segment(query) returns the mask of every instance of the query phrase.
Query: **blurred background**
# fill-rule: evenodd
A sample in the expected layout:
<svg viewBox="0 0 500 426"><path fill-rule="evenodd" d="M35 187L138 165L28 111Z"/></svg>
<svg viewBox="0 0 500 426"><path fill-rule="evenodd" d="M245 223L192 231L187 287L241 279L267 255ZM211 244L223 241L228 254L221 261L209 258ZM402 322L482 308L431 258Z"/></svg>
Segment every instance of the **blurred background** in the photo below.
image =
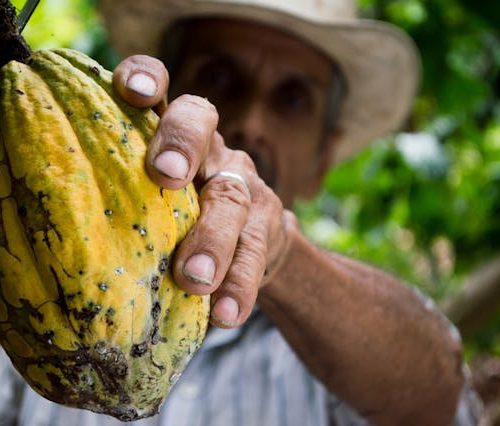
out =
<svg viewBox="0 0 500 426"><path fill-rule="evenodd" d="M306 233L320 245L376 265L402 278L431 296L460 329L464 337L467 359L471 364L476 385L485 401L500 401L500 10L496 1L450 0L358 0L362 16L391 22L405 29L414 39L422 54L423 83L411 117L402 132L380 141L351 161L331 170L325 180L321 194L311 202L299 202L296 208ZM92 56L111 70L120 58L107 42L106 34L95 8L96 0L43 0L24 34L33 48L64 46L75 48ZM14 4L20 9L25 2L16 0Z"/></svg>

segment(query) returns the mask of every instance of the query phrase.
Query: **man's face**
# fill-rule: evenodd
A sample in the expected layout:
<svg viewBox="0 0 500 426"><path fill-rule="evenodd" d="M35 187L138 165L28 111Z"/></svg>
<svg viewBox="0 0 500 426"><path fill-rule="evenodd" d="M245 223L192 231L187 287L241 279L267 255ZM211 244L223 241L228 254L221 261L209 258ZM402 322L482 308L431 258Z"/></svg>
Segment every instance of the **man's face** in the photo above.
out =
<svg viewBox="0 0 500 426"><path fill-rule="evenodd" d="M189 43L183 54L178 74L174 79L173 94L189 93L205 97L216 106L220 115L219 130L230 148L244 150L252 157L260 175L282 200L285 206L290 206L295 195L308 195L317 188L330 156L328 148L333 143L333 135L325 134L325 119L326 99L332 83L332 66L328 59L304 43L281 32L253 24L227 20L205 20L194 25L188 35Z"/></svg>

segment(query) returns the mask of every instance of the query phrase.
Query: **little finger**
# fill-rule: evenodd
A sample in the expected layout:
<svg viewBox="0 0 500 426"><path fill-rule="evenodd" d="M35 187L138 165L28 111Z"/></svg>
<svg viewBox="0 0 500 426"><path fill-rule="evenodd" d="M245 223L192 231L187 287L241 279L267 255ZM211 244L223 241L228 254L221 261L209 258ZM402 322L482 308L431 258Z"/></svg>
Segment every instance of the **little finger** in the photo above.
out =
<svg viewBox="0 0 500 426"><path fill-rule="evenodd" d="M241 233L236 250L229 269L222 284L212 296L211 321L213 325L223 328L230 328L240 326L249 316L254 306L261 283L265 272L268 247L267 246L266 227L260 215L249 214L249 220Z"/></svg>

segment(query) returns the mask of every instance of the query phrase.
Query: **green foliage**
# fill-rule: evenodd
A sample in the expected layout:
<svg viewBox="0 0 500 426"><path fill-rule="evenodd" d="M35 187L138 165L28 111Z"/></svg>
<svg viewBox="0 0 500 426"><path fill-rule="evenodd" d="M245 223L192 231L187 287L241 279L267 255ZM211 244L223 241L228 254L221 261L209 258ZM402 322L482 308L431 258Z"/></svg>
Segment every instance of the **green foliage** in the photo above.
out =
<svg viewBox="0 0 500 426"><path fill-rule="evenodd" d="M312 204L299 204L298 209L307 233L322 245L376 264L416 285L438 300L448 296L460 288L464 278L475 268L500 251L500 34L500 9L492 2L475 2L464 0L359 0L365 16L387 20L405 29L416 42L422 54L423 82L409 125L405 130L413 135L398 135L375 144L356 158L331 171L325 180L323 193ZM468 351L483 350L500 353L500 316L468 342Z"/></svg>
<svg viewBox="0 0 500 426"><path fill-rule="evenodd" d="M107 41L105 30L96 9L96 0L41 0L23 33L27 41L33 49L40 49L54 47L67 47L74 48L88 54L96 59L108 68L112 69L118 62L118 56ZM24 0L12 0L12 4L20 11L25 2Z"/></svg>

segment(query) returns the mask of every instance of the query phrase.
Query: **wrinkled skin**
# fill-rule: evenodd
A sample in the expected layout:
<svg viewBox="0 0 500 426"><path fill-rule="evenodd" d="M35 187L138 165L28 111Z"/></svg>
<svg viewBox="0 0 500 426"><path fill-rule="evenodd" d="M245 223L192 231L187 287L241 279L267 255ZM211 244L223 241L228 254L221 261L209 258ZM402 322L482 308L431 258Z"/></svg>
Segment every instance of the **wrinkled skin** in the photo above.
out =
<svg viewBox="0 0 500 426"><path fill-rule="evenodd" d="M171 89L176 98L167 107L163 100L168 84L168 74L160 61L140 55L128 58L115 70L115 87L129 103L139 106L156 106L162 114L161 123L150 147L147 166L151 179L162 186L176 190L194 180L201 190L201 217L178 251L174 266L176 280L187 292L212 295L211 324L227 328L238 326L246 320L258 296L259 305L273 321L310 370L333 392L346 400L371 422L382 425L445 425L451 422L463 380L460 342L435 310L429 310L411 290L383 272L335 254L318 250L303 237L291 212L282 207L290 207L295 196L309 196L316 190L326 169L339 130L324 132L325 92L333 77L329 61L305 44L280 32L250 24L208 20L190 35L191 41L182 64L182 74ZM212 176L222 170L237 172L248 182L250 192L237 180ZM138 86L137 74L146 75ZM228 146L246 151L230 150Z"/></svg>
<svg viewBox="0 0 500 426"><path fill-rule="evenodd" d="M250 315L265 270L276 263L285 250L284 219L283 205L290 207L295 195L309 195L316 190L330 158L328 152L320 152L320 146L333 147L335 134L323 135L326 96L332 77L332 67L327 59L295 39L277 36L271 31L260 32L261 47L256 46L253 28L237 32L235 27L226 28L217 24L199 28L190 37L193 41L181 66L183 70L173 89L175 98L163 115L162 126L151 146L148 168L151 177L157 184L176 190L195 178L202 188L201 202L205 212L195 231L183 245L178 257L176 278L188 291L198 294L214 291L215 306L212 310L212 323L225 327L240 325ZM187 158L189 169L185 178L168 178L179 172L178 165L155 157L167 148ZM120 65L116 71L117 81L126 82L135 68L149 59L137 56ZM245 188L237 182L219 178L208 180L219 170L231 170L243 175L250 186L251 201ZM147 73L162 75L155 101L160 101L168 75L160 62L155 62ZM205 254L215 260L216 267L188 263L189 254ZM186 266L195 268L190 275L198 278L194 284L185 276ZM226 297L235 299L239 308L235 318L235 306ZM231 31L231 41L221 44L221 40L227 40L226 31ZM198 276L213 272L213 280ZM122 95L137 98L136 94L124 91ZM197 93L197 98L182 93ZM203 37L205 32L210 32L211 38ZM138 97L139 106L146 100ZM264 182L272 184L273 192ZM164 167L159 171L154 164ZM217 111L210 101L217 105Z"/></svg>

